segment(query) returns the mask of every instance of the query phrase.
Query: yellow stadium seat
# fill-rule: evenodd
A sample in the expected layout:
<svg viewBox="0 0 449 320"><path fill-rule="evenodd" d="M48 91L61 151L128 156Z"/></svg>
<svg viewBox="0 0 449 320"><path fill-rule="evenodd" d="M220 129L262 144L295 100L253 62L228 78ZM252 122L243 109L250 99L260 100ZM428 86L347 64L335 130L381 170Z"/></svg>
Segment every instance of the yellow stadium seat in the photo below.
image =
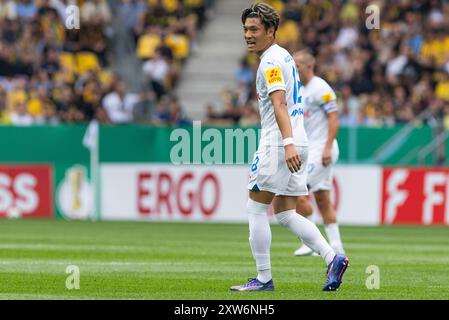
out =
<svg viewBox="0 0 449 320"><path fill-rule="evenodd" d="M75 80L75 78L73 70L69 70L66 68L61 68L60 70L54 73L52 79L57 82L62 82L68 84L72 84Z"/></svg>
<svg viewBox="0 0 449 320"><path fill-rule="evenodd" d="M189 41L188 37L184 35L171 34L166 37L165 43L173 52L175 58L179 60L181 60L187 57L189 53Z"/></svg>
<svg viewBox="0 0 449 320"><path fill-rule="evenodd" d="M70 72L76 72L76 63L74 54L73 54L69 52L62 52L59 57L59 61L60 65L64 66L66 70L70 70Z"/></svg>
<svg viewBox="0 0 449 320"><path fill-rule="evenodd" d="M152 34L145 34L139 37L136 52L137 56L142 59L148 59L152 57L153 56L156 49L161 43L159 36Z"/></svg>
<svg viewBox="0 0 449 320"><path fill-rule="evenodd" d="M109 87L112 83L114 79L114 75L112 72L103 70L98 73L98 77L102 85L106 86L104 87Z"/></svg>
<svg viewBox="0 0 449 320"><path fill-rule="evenodd" d="M76 58L77 72L78 74L82 74L90 70L98 71L101 70L100 64L99 63L98 58L94 53L88 52L80 52L76 54Z"/></svg>
<svg viewBox="0 0 449 320"><path fill-rule="evenodd" d="M23 90L19 90L15 89L15 90L10 91L7 96L7 108L10 112L14 110L16 105L20 103L26 103L26 102L28 98L27 93Z"/></svg>
<svg viewBox="0 0 449 320"><path fill-rule="evenodd" d="M171 13L178 9L178 1L176 0L163 0L162 4L164 9L169 13Z"/></svg>
<svg viewBox="0 0 449 320"><path fill-rule="evenodd" d="M11 120L10 113L8 112L0 112L0 124L4 125L9 124L11 124Z"/></svg>
<svg viewBox="0 0 449 320"><path fill-rule="evenodd" d="M277 41L278 41L280 45L285 45L291 43L296 43L299 39L300 34L299 33L299 28L295 22L291 20L288 20L284 22L286 23L281 24L276 34Z"/></svg>
<svg viewBox="0 0 449 320"><path fill-rule="evenodd" d="M275 10L279 12L283 12L284 10L284 5L282 1L280 0L268 0L264 1L261 1L267 3L272 6Z"/></svg>
<svg viewBox="0 0 449 320"><path fill-rule="evenodd" d="M442 81L437 84L435 90L435 95L439 98L447 102L449 102L449 81Z"/></svg>
<svg viewBox="0 0 449 320"><path fill-rule="evenodd" d="M27 109L30 115L31 114L33 117L37 117L42 115L42 101L38 99L34 98L31 98L27 104Z"/></svg>

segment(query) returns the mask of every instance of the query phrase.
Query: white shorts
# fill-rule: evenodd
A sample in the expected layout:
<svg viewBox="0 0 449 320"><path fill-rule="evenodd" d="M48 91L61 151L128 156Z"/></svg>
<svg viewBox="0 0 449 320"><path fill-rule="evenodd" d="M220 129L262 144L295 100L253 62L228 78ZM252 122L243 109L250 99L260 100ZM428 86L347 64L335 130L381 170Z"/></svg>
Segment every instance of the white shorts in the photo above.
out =
<svg viewBox="0 0 449 320"><path fill-rule="evenodd" d="M333 165L338 161L339 153L339 149L337 144L334 144L332 148L332 162L325 168L322 163L322 158L323 148L314 148L310 149L307 171L307 184L310 192L314 192L322 190L331 190L332 186L333 174Z"/></svg>
<svg viewBox="0 0 449 320"><path fill-rule="evenodd" d="M280 195L295 196L308 195L307 182L307 171L304 169L307 167L308 147L304 147L296 146L301 158L301 167L299 171L293 174L290 171L285 160L284 146L274 146L262 148L256 151L250 170L250 175L248 189L255 191L268 191Z"/></svg>

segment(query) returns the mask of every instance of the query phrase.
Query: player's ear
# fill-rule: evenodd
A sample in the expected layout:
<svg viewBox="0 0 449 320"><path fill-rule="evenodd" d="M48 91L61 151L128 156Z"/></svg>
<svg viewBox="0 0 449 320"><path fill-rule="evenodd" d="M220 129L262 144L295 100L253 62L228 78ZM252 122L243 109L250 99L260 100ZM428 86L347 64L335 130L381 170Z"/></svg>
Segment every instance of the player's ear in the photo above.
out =
<svg viewBox="0 0 449 320"><path fill-rule="evenodd" d="M267 35L272 35L274 37L275 30L274 26L270 26L267 30Z"/></svg>

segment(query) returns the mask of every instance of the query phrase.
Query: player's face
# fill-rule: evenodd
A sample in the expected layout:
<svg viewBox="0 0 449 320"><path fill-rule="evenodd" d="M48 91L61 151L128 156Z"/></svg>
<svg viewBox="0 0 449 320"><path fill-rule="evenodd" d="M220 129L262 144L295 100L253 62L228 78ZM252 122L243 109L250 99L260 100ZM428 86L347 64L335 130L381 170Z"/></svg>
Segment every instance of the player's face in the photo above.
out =
<svg viewBox="0 0 449 320"><path fill-rule="evenodd" d="M262 52L266 49L273 37L271 28L267 31L264 26L261 22L259 18L247 18L243 27L244 31L244 35L247 46L249 52Z"/></svg>

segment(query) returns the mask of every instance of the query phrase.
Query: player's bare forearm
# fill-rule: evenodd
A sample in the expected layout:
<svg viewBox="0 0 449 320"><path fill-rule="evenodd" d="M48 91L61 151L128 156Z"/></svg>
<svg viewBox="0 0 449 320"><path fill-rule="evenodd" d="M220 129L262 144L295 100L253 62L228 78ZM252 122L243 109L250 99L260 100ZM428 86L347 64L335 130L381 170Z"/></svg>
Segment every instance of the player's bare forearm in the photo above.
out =
<svg viewBox="0 0 449 320"><path fill-rule="evenodd" d="M322 158L322 163L325 167L331 164L332 162L332 146L333 142L336 137L338 130L339 123L338 122L338 112L332 112L328 114L327 113L328 121L328 134L326 143L323 151Z"/></svg>
<svg viewBox="0 0 449 320"><path fill-rule="evenodd" d="M279 90L269 94L274 108L275 117L283 139L289 138L293 138L293 134L290 119L288 112L287 104L284 91ZM301 159L299 154L294 144L289 144L284 146L285 150L285 159L287 163L289 170L293 173L299 171L301 166Z"/></svg>
<svg viewBox="0 0 449 320"><path fill-rule="evenodd" d="M326 143L326 148L331 148L334 140L336 138L338 131L339 127L339 123L338 112L332 112L328 114L327 113L328 121L328 135Z"/></svg>
<svg viewBox="0 0 449 320"><path fill-rule="evenodd" d="M275 117L283 139L289 138L293 137L291 124L289 115L288 114L287 104L285 96L285 92L281 90L277 90L270 94L270 96L274 109Z"/></svg>

